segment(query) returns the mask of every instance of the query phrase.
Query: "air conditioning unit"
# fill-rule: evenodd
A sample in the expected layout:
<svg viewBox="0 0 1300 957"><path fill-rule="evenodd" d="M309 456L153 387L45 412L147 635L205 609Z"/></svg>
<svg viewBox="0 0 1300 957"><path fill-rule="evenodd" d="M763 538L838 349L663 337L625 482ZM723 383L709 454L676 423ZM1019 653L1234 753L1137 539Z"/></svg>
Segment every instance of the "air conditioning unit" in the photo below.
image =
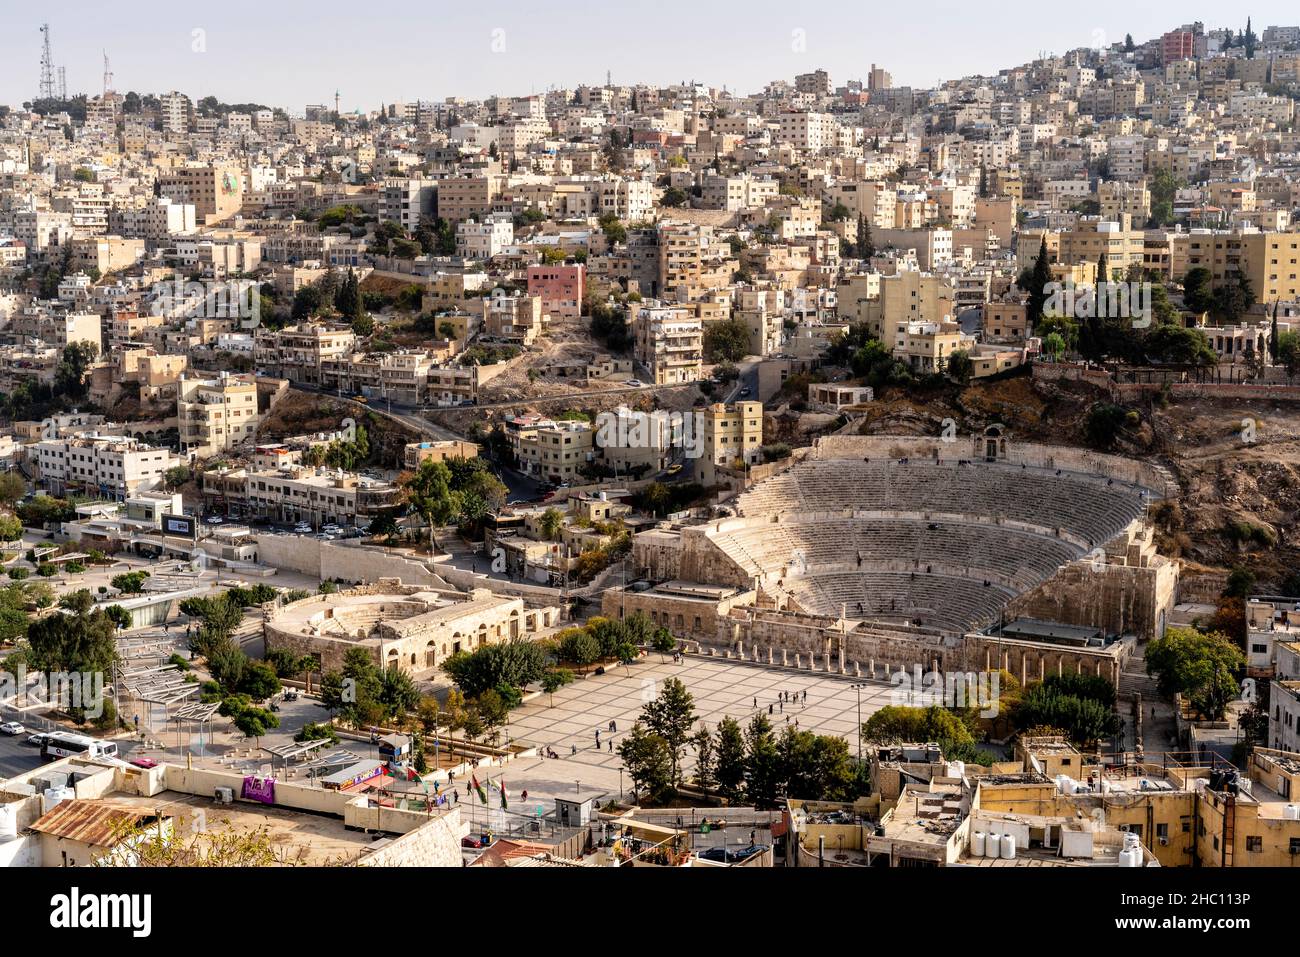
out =
<svg viewBox="0 0 1300 957"><path fill-rule="evenodd" d="M1167 846L1169 843L1169 839L1166 837L1162 837L1158 839L1161 846Z"/></svg>
<svg viewBox="0 0 1300 957"><path fill-rule="evenodd" d="M226 805L233 804L234 800L234 794L233 789L226 787L217 787L214 792L214 798L217 803Z"/></svg>

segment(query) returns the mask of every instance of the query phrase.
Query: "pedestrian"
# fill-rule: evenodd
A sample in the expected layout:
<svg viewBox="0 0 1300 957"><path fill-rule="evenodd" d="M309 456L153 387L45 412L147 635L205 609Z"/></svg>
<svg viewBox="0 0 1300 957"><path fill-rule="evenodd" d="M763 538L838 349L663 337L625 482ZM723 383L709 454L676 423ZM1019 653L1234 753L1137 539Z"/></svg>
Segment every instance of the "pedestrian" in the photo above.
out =
<svg viewBox="0 0 1300 957"><path fill-rule="evenodd" d="M769 703L768 710L768 714L771 715L773 714L773 705Z"/></svg>
<svg viewBox="0 0 1300 957"><path fill-rule="evenodd" d="M528 792L526 789L521 791L521 798L523 802L527 802L528 796Z"/></svg>
<svg viewBox="0 0 1300 957"><path fill-rule="evenodd" d="M781 713L784 713L784 701L780 701L780 709Z"/></svg>
<svg viewBox="0 0 1300 957"><path fill-rule="evenodd" d="M458 789L453 789L452 795L453 799L453 803L457 803L458 805L459 800Z"/></svg>
<svg viewBox="0 0 1300 957"><path fill-rule="evenodd" d="M577 751L576 744L571 744L571 755L576 755Z"/></svg>
<svg viewBox="0 0 1300 957"><path fill-rule="evenodd" d="M804 689L802 695L804 705L807 701L807 689Z"/></svg>
<svg viewBox="0 0 1300 957"><path fill-rule="evenodd" d="M613 753L613 742L611 738L608 742L608 748L609 752Z"/></svg>
<svg viewBox="0 0 1300 957"><path fill-rule="evenodd" d="M753 699L753 705L752 705L754 709L757 709L757 699L755 696Z"/></svg>

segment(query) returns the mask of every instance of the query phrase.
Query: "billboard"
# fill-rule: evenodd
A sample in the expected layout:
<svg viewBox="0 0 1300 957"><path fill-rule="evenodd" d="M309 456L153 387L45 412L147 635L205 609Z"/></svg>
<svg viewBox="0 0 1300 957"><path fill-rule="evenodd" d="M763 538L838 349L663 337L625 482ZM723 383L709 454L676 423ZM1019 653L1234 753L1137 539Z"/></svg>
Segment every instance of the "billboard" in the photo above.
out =
<svg viewBox="0 0 1300 957"><path fill-rule="evenodd" d="M181 536L193 539L196 535L196 520L191 516L168 514L163 514L161 518L161 528L164 534Z"/></svg>

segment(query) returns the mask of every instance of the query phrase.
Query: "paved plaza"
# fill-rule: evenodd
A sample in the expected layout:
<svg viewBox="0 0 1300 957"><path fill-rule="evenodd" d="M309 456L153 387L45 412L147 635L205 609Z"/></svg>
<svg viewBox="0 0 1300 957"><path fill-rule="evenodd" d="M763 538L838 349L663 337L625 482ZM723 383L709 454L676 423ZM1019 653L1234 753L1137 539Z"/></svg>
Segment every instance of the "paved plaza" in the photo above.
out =
<svg viewBox="0 0 1300 957"><path fill-rule="evenodd" d="M883 680L863 682L850 678L728 660L687 656L681 664L663 663L655 653L629 666L614 667L604 675L582 678L554 693L554 707L545 693L512 712L509 726L510 740L514 744L554 748L561 760L516 759L504 773L539 796L601 793L616 796L619 790L621 761L616 749L640 714L644 704L658 694L666 677L680 678L693 696L698 719L713 729L728 715L745 725L755 713L771 711L771 722L778 735L787 724L815 733L842 736L856 750L859 693L852 688L856 682L868 685L861 690L861 720L890 703L891 685ZM778 697L780 692L788 692L792 700L782 705ZM611 719L616 723L617 732L607 731ZM600 750L595 747L597 728L600 732ZM623 775L622 788L631 786Z"/></svg>

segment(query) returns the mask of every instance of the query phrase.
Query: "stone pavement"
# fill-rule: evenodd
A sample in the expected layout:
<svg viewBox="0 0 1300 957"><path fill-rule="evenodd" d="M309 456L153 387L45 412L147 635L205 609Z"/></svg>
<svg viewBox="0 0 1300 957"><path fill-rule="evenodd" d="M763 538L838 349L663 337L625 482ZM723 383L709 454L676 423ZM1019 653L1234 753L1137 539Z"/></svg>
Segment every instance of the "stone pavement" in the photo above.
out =
<svg viewBox="0 0 1300 957"><path fill-rule="evenodd" d="M612 739L615 750L630 730L645 703L657 696L666 677L678 677L694 697L697 718L714 730L721 719L729 715L745 725L755 713L768 714L777 734L788 724L805 730L844 737L855 752L857 744L858 696L851 678L710 658L686 657L682 664L664 663L653 653L633 664L610 669L605 675L582 678L556 692L552 708L548 694L539 695L512 712L508 729L512 744L554 748L561 760L528 759L511 761L503 772L513 781L512 790L523 786L540 796L600 793L618 795L621 758L608 747ZM891 685L878 679L860 692L862 721L890 702ZM800 702L780 705L779 692L799 693ZM595 749L596 729L600 729L600 750ZM609 720L616 721L617 732L608 732ZM624 775L622 787L631 786Z"/></svg>

